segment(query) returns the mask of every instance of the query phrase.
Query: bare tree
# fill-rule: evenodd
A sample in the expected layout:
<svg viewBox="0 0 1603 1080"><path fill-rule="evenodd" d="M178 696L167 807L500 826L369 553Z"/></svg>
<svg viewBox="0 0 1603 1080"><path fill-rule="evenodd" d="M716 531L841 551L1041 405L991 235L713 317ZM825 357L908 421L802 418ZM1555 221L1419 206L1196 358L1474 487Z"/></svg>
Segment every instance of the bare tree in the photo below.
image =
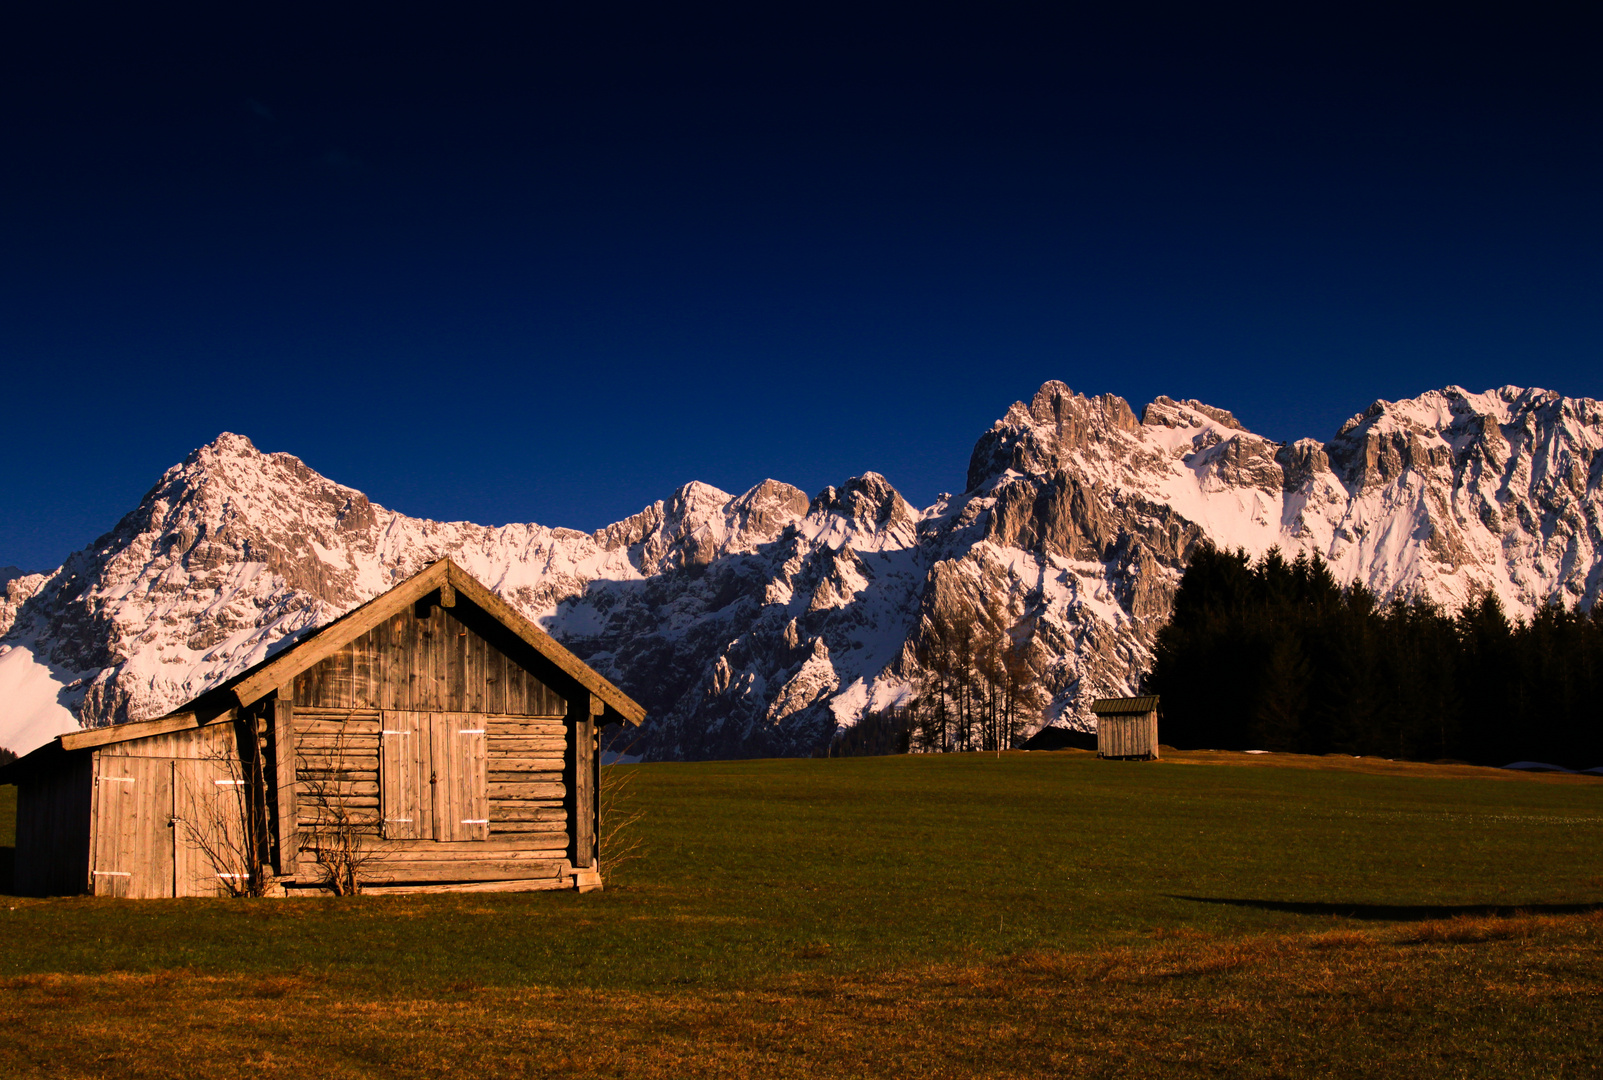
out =
<svg viewBox="0 0 1603 1080"><path fill-rule="evenodd" d="M350 769L343 729L331 750L314 761L301 754L297 758L297 780L301 788L299 798L311 807L310 823L300 829L301 852L309 854L319 873L321 886L339 896L355 895L361 891L362 881L371 865L384 859L385 849L370 820L364 820L353 806L345 783Z"/></svg>
<svg viewBox="0 0 1603 1080"><path fill-rule="evenodd" d="M912 678L917 690L911 727L918 733L918 746L922 751L987 750L998 752L1013 748L1028 718L1044 706L1041 678L1044 658L1035 637L1035 623L1019 601L990 593L976 610L932 612L924 617L913 657L922 676Z"/></svg>
<svg viewBox="0 0 1603 1080"><path fill-rule="evenodd" d="M184 842L204 859L230 897L263 896L268 880L267 789L259 743L254 730L254 718L231 722L233 748L210 740L199 760L203 767L174 769L181 811L172 822Z"/></svg>

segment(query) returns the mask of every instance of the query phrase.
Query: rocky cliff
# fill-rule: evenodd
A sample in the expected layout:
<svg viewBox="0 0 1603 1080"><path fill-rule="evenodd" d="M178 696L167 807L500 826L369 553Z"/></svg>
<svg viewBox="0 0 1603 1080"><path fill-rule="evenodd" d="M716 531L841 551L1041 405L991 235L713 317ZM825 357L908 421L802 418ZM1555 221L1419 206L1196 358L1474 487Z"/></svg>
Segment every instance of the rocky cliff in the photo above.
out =
<svg viewBox="0 0 1603 1080"><path fill-rule="evenodd" d="M652 714L640 748L654 758L803 754L864 712L903 699L918 676L914 647L928 616L993 605L1033 639L1052 699L1042 719L1077 720L1091 697L1133 690L1188 556L1200 544L1321 553L1343 580L1357 579L1384 597L1426 597L1453 607L1490 590L1517 614L1548 601L1590 607L1603 583L1603 405L1513 386L1474 395L1453 386L1402 402L1378 401L1324 444L1307 438L1286 446L1250 433L1226 410L1159 397L1138 415L1120 397L1078 395L1054 381L1014 407L976 442L963 491L919 512L872 472L813 496L772 479L736 496L696 483L595 534L535 525L481 526L414 519L385 509L281 453L262 453L242 436L225 434L172 468L118 526L49 575L9 575L0 609L0 744L24 751L77 722L93 725L155 716L267 655L289 637L367 600L447 553L640 700Z"/></svg>

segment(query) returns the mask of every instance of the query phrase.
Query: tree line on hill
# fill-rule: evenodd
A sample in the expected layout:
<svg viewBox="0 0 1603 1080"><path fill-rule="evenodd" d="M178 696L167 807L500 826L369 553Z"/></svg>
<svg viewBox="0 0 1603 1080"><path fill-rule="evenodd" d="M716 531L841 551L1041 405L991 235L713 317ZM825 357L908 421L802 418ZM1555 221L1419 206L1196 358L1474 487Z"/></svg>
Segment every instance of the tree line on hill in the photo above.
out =
<svg viewBox="0 0 1603 1080"><path fill-rule="evenodd" d="M1425 600L1381 602L1360 584L1340 585L1320 557L1301 554L1289 563L1277 549L1253 563L1245 553L1202 548L1179 582L1171 622L1159 633L1144 690L1162 696L1162 741L1183 748L1251 749L1318 754L1338 753L1418 760L1457 760L1494 765L1529 759L1579 768L1603 765L1603 605L1586 614L1549 604L1528 620L1510 620L1492 594L1451 613Z"/></svg>
<svg viewBox="0 0 1603 1080"><path fill-rule="evenodd" d="M902 704L866 714L857 724L836 734L819 756L860 756L915 752L938 753L1010 749L1018 745L1026 727L1038 720L1047 696L1040 680L1046 658L1036 640L1032 620L994 596L973 610L937 610L924 617L915 651L919 672L914 693Z"/></svg>

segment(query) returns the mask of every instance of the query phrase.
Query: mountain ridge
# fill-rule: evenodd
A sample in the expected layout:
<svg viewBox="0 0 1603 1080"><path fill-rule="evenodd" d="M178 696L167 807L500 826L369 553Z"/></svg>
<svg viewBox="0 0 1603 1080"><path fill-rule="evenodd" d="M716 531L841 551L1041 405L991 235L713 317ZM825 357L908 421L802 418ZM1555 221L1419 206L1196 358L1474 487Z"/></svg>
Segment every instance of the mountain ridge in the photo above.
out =
<svg viewBox="0 0 1603 1080"><path fill-rule="evenodd" d="M317 473L289 453L262 453L246 437L225 432L172 467L119 524L51 573L11 577L0 599L0 743L22 751L71 726L152 717L262 659L291 636L366 601L436 558L447 554L646 705L652 715L641 749L652 758L804 754L865 712L907 699L919 679L918 645L934 617L993 604L1029 642L1049 698L1044 721L1085 722L1090 697L1133 690L1185 563L1198 544L1320 553L1342 581L1357 580L1385 599L1418 597L1454 607L1492 591L1517 615L1547 601L1591 607L1603 582L1603 407L1593 400L1510 386L1473 395L1455 385L1355 413L1330 441L1276 442L1250 432L1226 409L1159 396L1138 415L1117 395L1086 397L1053 380L1011 409L975 442L963 490L920 511L871 471L813 495L770 479L737 496L695 481L625 519L589 533L534 524L490 526L407 517Z"/></svg>

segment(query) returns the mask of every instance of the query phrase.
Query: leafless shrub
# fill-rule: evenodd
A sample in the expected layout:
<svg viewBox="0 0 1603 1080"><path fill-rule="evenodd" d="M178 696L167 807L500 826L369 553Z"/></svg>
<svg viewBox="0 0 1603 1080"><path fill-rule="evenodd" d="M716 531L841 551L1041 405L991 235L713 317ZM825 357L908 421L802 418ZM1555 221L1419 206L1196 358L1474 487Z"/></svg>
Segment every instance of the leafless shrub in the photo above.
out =
<svg viewBox="0 0 1603 1080"><path fill-rule="evenodd" d="M622 867L643 857L647 853L638 827L645 816L634 787L637 771L624 762L638 745L638 737L624 742L625 733L615 729L607 741L600 773L597 840L599 864L610 879Z"/></svg>
<svg viewBox="0 0 1603 1080"><path fill-rule="evenodd" d="M176 772L182 812L172 820L186 842L202 856L230 897L263 896L268 879L267 790L259 750L250 721L233 723L237 753L225 745L210 744L201 759L208 767L195 771L185 770Z"/></svg>
<svg viewBox="0 0 1603 1080"><path fill-rule="evenodd" d="M321 760L314 762L299 754L297 760L297 778L302 795L312 810L310 824L300 830L300 844L303 857L309 855L319 873L321 886L337 896L358 895L366 869L383 858L384 851L369 822L364 822L351 803L351 796L342 784L349 763L343 729L333 749Z"/></svg>

